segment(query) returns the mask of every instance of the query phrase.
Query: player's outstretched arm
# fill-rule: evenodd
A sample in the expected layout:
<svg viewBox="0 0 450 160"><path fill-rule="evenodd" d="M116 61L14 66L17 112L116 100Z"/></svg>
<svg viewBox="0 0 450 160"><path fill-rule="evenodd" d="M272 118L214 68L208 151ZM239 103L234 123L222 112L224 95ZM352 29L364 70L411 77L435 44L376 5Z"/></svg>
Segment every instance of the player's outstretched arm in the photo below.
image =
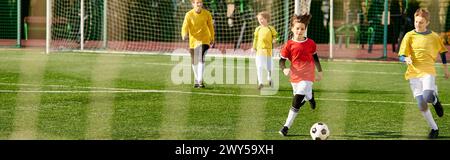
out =
<svg viewBox="0 0 450 160"><path fill-rule="evenodd" d="M316 52L313 56L315 65L318 72L317 76L316 77L316 81L320 81L322 79L323 75L322 69L319 58Z"/></svg>
<svg viewBox="0 0 450 160"><path fill-rule="evenodd" d="M290 69L288 68L286 68L285 62L286 64L286 59L282 58L281 57L279 62L280 68L286 76L288 76L290 71Z"/></svg>
<svg viewBox="0 0 450 160"><path fill-rule="evenodd" d="M182 37L182 39L183 41L187 39L188 37L189 29L189 25L188 21L189 17L188 14L186 14L183 22L181 35Z"/></svg>
<svg viewBox="0 0 450 160"><path fill-rule="evenodd" d="M444 77L447 79L449 79L450 77L450 73L449 73L447 65L446 52L444 53L439 54L441 55L441 60L443 64Z"/></svg>
<svg viewBox="0 0 450 160"><path fill-rule="evenodd" d="M449 79L450 77L450 71L449 73L448 68L446 64L443 65L444 75L445 79Z"/></svg>
<svg viewBox="0 0 450 160"><path fill-rule="evenodd" d="M212 15L209 15L207 23L207 26L210 32L210 37L211 35L210 40L211 38L210 44L212 48L214 48L215 42L215 34L214 21L212 17Z"/></svg>

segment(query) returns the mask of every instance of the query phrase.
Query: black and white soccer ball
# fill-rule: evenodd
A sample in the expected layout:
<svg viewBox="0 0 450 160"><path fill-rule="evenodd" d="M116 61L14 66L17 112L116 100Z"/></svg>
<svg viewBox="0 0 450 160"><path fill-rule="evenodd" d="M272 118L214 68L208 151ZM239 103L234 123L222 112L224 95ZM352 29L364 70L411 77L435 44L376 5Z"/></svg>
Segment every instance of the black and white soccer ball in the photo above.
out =
<svg viewBox="0 0 450 160"><path fill-rule="evenodd" d="M313 140L325 140L329 137L330 133L330 131L328 127L325 123L321 122L320 122L313 124L313 125L310 130L310 134Z"/></svg>

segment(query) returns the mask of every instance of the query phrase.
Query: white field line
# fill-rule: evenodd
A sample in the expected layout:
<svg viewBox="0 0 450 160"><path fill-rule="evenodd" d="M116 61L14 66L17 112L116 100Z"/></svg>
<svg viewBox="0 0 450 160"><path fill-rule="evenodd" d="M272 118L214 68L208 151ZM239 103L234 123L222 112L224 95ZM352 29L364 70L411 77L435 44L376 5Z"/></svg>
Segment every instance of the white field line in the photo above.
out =
<svg viewBox="0 0 450 160"><path fill-rule="evenodd" d="M351 73L370 74L374 74L391 75L404 75L404 73L402 72L387 72L369 71L358 71L344 70L324 69L323 71L329 72L346 73ZM217 66L220 68L232 67L238 69L255 69L257 68L250 64L250 66L231 66L227 65L221 66ZM153 63L149 62L144 64L150 65L169 66L174 66L178 64L168 63ZM184 64L181 66L186 67L191 67L191 65L189 64ZM279 68L274 68L274 70L279 70Z"/></svg>
<svg viewBox="0 0 450 160"><path fill-rule="evenodd" d="M251 95L246 95L232 94L222 93L200 92L179 91L175 90L153 90L135 89L115 88L93 87L79 87L75 86L53 85L40 85L40 86L56 86L68 88L91 89L106 89L104 90L81 91L73 90L0 90L0 93L52 93L56 94L65 93L163 93L186 94L193 94L198 95L217 96L236 97L259 98L267 98L288 99L292 99L292 97L280 96L273 96ZM374 100L362 100L350 99L328 98L316 98L316 100L327 101L353 102L364 103L379 103L402 104L412 104L410 105L417 104L414 102L390 101ZM27 84L0 83L0 85L22 85L39 86L39 85ZM444 106L450 106L450 104L441 104Z"/></svg>

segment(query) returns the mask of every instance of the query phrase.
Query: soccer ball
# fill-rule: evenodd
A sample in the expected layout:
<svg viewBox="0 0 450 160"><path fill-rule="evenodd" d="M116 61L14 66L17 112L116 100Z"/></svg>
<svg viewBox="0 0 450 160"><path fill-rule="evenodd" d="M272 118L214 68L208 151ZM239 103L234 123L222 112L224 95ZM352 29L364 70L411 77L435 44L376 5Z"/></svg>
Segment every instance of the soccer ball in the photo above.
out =
<svg viewBox="0 0 450 160"><path fill-rule="evenodd" d="M310 134L313 140L325 140L329 137L330 133L330 132L327 125L325 123L319 122L313 125L310 130Z"/></svg>

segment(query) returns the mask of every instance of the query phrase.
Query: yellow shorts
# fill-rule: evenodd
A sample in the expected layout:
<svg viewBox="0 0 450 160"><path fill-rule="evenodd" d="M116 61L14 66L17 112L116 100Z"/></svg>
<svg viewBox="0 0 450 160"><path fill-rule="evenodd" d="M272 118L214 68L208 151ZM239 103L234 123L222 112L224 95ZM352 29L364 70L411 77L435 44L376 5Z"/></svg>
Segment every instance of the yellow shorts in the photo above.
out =
<svg viewBox="0 0 450 160"><path fill-rule="evenodd" d="M272 49L257 49L256 54L258 56L264 56L271 57L272 55Z"/></svg>

